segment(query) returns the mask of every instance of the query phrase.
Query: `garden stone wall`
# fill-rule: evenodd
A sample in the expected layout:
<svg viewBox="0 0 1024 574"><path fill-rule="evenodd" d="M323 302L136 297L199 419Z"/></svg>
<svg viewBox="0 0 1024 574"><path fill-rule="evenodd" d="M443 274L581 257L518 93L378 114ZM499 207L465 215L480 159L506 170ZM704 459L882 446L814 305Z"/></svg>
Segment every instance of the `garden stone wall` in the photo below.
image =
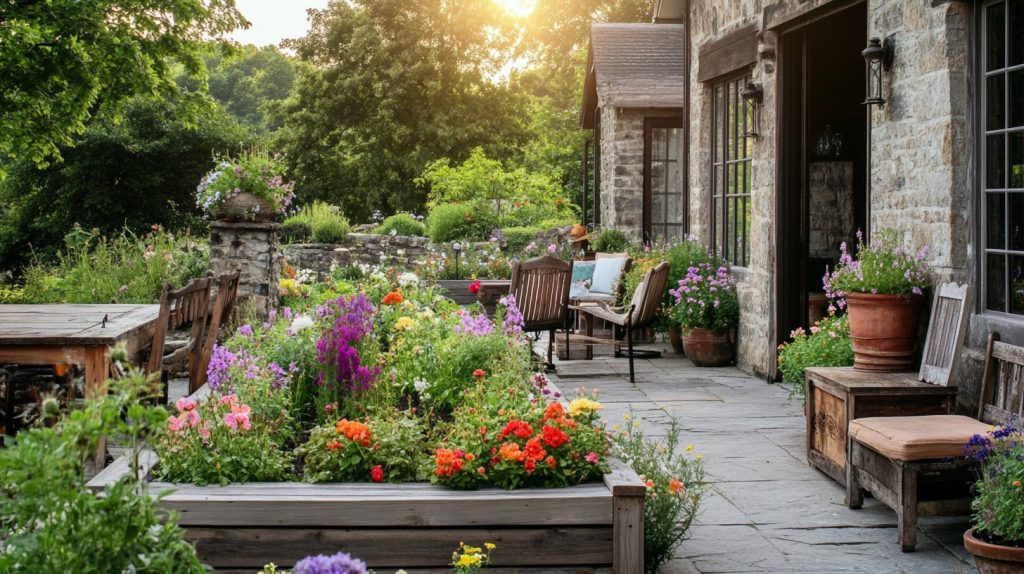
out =
<svg viewBox="0 0 1024 574"><path fill-rule="evenodd" d="M401 266L413 270L415 259L430 252L430 243L427 238L356 233L349 233L340 244L290 244L283 246L284 260L296 270L312 270L320 280L328 275L332 267L351 267L361 265L375 265L384 264Z"/></svg>
<svg viewBox="0 0 1024 574"><path fill-rule="evenodd" d="M264 314L278 308L277 284L281 271L281 256L278 233L281 226L276 223L242 222L218 222L210 224L210 249L209 268L215 277L221 274L237 271L241 272L238 295L240 301L247 299Z"/></svg>

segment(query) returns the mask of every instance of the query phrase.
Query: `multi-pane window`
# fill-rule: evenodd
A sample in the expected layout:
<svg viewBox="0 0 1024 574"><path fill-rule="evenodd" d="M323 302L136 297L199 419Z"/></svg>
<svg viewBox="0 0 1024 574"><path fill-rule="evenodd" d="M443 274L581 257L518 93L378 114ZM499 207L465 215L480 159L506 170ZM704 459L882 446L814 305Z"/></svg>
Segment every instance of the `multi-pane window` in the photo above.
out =
<svg viewBox="0 0 1024 574"><path fill-rule="evenodd" d="M982 170L981 177L983 226L982 239L984 247L983 272L986 310L1024 315L1024 0L989 2L984 6L981 21L980 81Z"/></svg>
<svg viewBox="0 0 1024 574"><path fill-rule="evenodd" d="M645 123L645 183L644 216L645 240L660 244L683 238L686 212L682 163L682 118L648 118Z"/></svg>
<svg viewBox="0 0 1024 574"><path fill-rule="evenodd" d="M752 139L749 135L751 119L748 107L741 96L742 89L751 81L749 74L712 84L712 112L713 122L712 140L711 207L711 229L712 245L717 254L737 266L745 267L749 265L750 252L749 247L751 198L751 161Z"/></svg>

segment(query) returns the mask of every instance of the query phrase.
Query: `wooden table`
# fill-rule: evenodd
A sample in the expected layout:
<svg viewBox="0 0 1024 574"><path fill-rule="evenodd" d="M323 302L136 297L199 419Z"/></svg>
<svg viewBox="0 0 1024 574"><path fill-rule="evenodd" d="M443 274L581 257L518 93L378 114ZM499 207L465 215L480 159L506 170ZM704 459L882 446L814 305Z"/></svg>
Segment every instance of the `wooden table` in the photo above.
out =
<svg viewBox="0 0 1024 574"><path fill-rule="evenodd" d="M917 373L880 373L842 367L838 368L810 368L806 370L806 389L807 459L809 464L823 471L842 485L846 486L851 453L848 435L848 422L856 418L886 416L907 416L952 413L957 393L956 387L935 385L917 381Z"/></svg>

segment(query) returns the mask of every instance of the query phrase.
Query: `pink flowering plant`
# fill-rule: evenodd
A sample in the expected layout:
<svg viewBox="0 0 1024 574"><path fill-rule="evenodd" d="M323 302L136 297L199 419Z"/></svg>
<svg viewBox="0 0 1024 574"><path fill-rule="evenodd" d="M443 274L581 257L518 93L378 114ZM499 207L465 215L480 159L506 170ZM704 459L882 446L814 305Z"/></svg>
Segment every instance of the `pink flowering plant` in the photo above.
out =
<svg viewBox="0 0 1024 574"><path fill-rule="evenodd" d="M679 280L677 289L670 289L669 294L676 300L671 309L671 317L685 330L700 328L712 330L726 330L734 328L739 322L739 306L735 280L727 267L705 262L689 268L685 276Z"/></svg>
<svg viewBox="0 0 1024 574"><path fill-rule="evenodd" d="M188 398L179 399L175 405L176 413L168 417L166 431L155 444L155 449L161 460L156 471L160 479L174 483L219 484L283 480L290 475L291 467L289 459L282 450L281 437L272 427L253 421L251 407L233 394L223 395L211 394L201 401Z"/></svg>
<svg viewBox="0 0 1024 574"><path fill-rule="evenodd" d="M804 374L807 367L830 367L849 366L853 364L853 351L847 315L831 315L818 322L808 330L799 327L790 333L791 340L779 346L778 367L783 376L783 381L791 385L792 394L803 398L805 395Z"/></svg>
<svg viewBox="0 0 1024 574"><path fill-rule="evenodd" d="M857 231L858 245L856 257L851 255L845 242L840 245L840 258L837 268L823 277L824 288L832 303L830 310L845 309L845 294L852 292L901 295L921 295L930 284L930 271L926 260L928 253L927 245L916 251L903 248L894 230L885 230L877 233L870 243L864 244L862 232Z"/></svg>
<svg viewBox="0 0 1024 574"><path fill-rule="evenodd" d="M278 215L284 215L294 199L293 182L284 182L283 175L285 169L283 157L258 150L252 150L234 158L219 158L215 167L202 178L197 188L197 205L207 211L215 210L227 201L243 192L248 192L266 201ZM259 207L253 207L256 211L250 215L257 216Z"/></svg>

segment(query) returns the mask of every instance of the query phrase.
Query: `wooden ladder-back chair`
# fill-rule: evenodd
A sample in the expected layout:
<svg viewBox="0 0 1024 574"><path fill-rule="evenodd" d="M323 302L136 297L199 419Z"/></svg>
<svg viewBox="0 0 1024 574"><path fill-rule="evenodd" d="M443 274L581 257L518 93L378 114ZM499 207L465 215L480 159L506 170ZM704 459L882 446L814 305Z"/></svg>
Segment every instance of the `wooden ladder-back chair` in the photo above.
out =
<svg viewBox="0 0 1024 574"><path fill-rule="evenodd" d="M646 326L654 321L660 308L666 292L670 266L668 262L662 262L645 273L628 304L617 308L601 302L592 304L574 306L573 309L588 316L586 331L586 336L582 338L587 344L608 343L615 345L615 357L621 356L621 347L624 342L628 351L630 382L635 384L634 358L637 354L633 346L633 333L635 329ZM604 320L618 328L619 333L613 328L613 340L597 339L593 338L593 324L595 318Z"/></svg>
<svg viewBox="0 0 1024 574"><path fill-rule="evenodd" d="M509 292L523 316L524 331L534 332L549 331L547 358L548 368L552 367L554 340L556 330L567 328L570 289L573 263L550 255L540 257L517 263L513 266Z"/></svg>
<svg viewBox="0 0 1024 574"><path fill-rule="evenodd" d="M221 330L229 320L236 300L241 273L237 272L222 274L219 278L215 301L206 334L202 343L200 358L195 376L190 379L189 394L195 393L207 380L207 370L212 356L213 348L217 341Z"/></svg>
<svg viewBox="0 0 1024 574"><path fill-rule="evenodd" d="M147 368L148 373L160 372L164 386L165 398L168 369L188 363L190 381L196 378L200 360L200 352L206 328L206 321L209 309L211 278L203 277L192 281L182 288L174 290L169 283L164 285ZM179 329L190 324L187 338L183 340L168 340L168 334Z"/></svg>

